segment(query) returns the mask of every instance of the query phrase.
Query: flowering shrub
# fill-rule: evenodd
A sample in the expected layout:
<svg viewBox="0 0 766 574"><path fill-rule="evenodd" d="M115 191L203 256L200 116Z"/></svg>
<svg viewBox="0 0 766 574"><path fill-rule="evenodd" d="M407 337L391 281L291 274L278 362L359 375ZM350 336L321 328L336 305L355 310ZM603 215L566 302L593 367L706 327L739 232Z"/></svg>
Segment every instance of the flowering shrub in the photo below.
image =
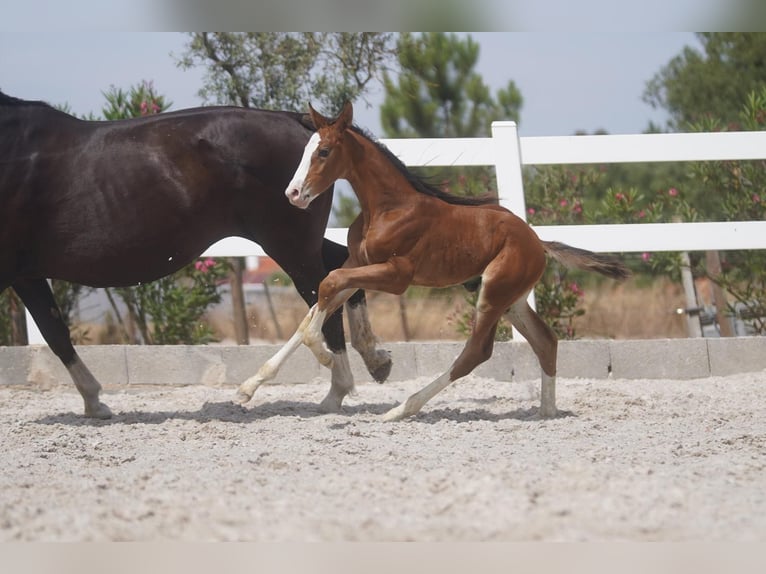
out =
<svg viewBox="0 0 766 574"><path fill-rule="evenodd" d="M174 274L155 281L128 288L119 288L114 290L127 306L130 315L137 327L145 344L204 344L215 340L213 330L201 319L208 307L219 302L222 298L216 286L227 277L230 268L226 262L207 258L186 266Z"/></svg>
<svg viewBox="0 0 766 574"><path fill-rule="evenodd" d="M696 182L704 192L715 199L714 206L716 219L732 221L766 220L766 202L763 194L766 189L766 160L750 161L702 162L693 164L693 172ZM746 320L756 334L766 335L766 253L762 250L722 252L722 274L710 278L717 283L733 297L735 302L729 304L729 313L734 313L737 306L740 310L740 316ZM726 128L739 131L766 130L766 87L759 92L750 94L742 111L740 123ZM724 131L720 123L713 118L692 127L697 131Z"/></svg>
<svg viewBox="0 0 766 574"><path fill-rule="evenodd" d="M535 291L536 309L560 339L575 339L574 318L585 314L585 310L579 307L584 293L576 282L567 280L568 270L558 265L549 265Z"/></svg>

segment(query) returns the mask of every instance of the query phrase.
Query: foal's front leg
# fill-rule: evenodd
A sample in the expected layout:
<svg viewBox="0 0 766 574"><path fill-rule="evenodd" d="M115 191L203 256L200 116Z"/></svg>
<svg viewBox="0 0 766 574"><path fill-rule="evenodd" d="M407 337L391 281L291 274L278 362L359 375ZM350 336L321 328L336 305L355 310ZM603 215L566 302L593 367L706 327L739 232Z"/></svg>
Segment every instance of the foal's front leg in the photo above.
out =
<svg viewBox="0 0 766 574"><path fill-rule="evenodd" d="M301 345L303 332L313 315L316 309L316 305L314 305L303 320L297 330L282 348L263 365L255 375L244 381L240 386L237 393L237 400L240 404L244 404L250 401L258 387L275 377L283 364L294 352Z"/></svg>
<svg viewBox="0 0 766 574"><path fill-rule="evenodd" d="M242 405L250 401L258 387L274 378L283 364L301 344L305 344L323 365L332 369L332 384L329 393L320 405L321 409L328 412L335 412L339 410L343 399L353 388L353 381L346 353L337 355L338 361L325 344L321 329L326 318L349 297L353 294L354 290L349 290L339 294L337 305L320 310L317 303L310 309L296 331L283 347L260 368L258 373L241 384L237 393L237 399Z"/></svg>

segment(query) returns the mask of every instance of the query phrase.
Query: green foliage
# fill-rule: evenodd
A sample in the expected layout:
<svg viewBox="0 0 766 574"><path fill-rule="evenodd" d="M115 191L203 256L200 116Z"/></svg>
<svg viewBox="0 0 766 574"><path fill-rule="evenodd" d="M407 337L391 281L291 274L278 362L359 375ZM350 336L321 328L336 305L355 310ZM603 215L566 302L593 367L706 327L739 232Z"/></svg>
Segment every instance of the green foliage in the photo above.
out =
<svg viewBox="0 0 766 574"><path fill-rule="evenodd" d="M204 344L215 340L213 331L201 318L209 306L220 302L221 298L217 285L226 278L229 271L228 264L208 258L187 266L174 274L155 281L128 288L113 289L124 302L133 320L140 331L144 344Z"/></svg>
<svg viewBox="0 0 766 574"><path fill-rule="evenodd" d="M766 68L763 63L766 56L766 33L755 33L734 32L730 33L700 33L696 36L702 45L702 52L687 46L681 54L672 59L647 85L643 100L657 108L664 108L671 114L670 129L684 129L688 124L702 121L706 118L715 118L724 124L737 120L739 107L750 92L761 90L766 84Z"/></svg>
<svg viewBox="0 0 766 574"><path fill-rule="evenodd" d="M574 339L576 335L574 319L585 314L585 310L580 307L581 301L584 293L576 281L568 279L570 272L564 267L549 261L542 278L535 288L535 300L537 312L553 330L559 339Z"/></svg>
<svg viewBox="0 0 766 574"><path fill-rule="evenodd" d="M468 337L472 332L475 319L475 311L478 295L478 291L466 291L463 296L469 307L465 312L453 312L448 318L448 322L454 325L457 332L464 337ZM498 324L495 336L495 341L508 341L512 339L512 328L511 323L505 320L501 320Z"/></svg>
<svg viewBox="0 0 766 574"><path fill-rule="evenodd" d="M386 135L390 137L467 137L488 135L492 120L518 120L522 100L520 92L512 81L493 98L481 77L474 69L478 61L479 46L469 35L464 41L455 34L432 32L417 36L407 33L401 35L398 44L398 56L401 69L396 82L386 73L384 79L386 97L381 109L381 124Z"/></svg>
<svg viewBox="0 0 766 574"><path fill-rule="evenodd" d="M199 94L205 101L249 107L306 111L308 102L312 102L315 107L339 110L346 100L354 101L365 94L370 83L378 78L393 56L393 33L301 33L267 32L235 33L222 32L218 33L191 33L186 52L178 61L179 66L186 69L200 65L207 69L205 83Z"/></svg>
<svg viewBox="0 0 766 574"><path fill-rule="evenodd" d="M463 40L455 34L433 32L417 35L406 33L401 35L397 45L400 70L396 81L388 74L384 74L385 99L381 107L381 124L386 137L473 137L490 135L492 120L518 120L522 101L520 92L512 81L493 96L481 77L475 70L479 54L479 46L469 35ZM443 183L447 191L460 195L495 194L493 169L485 167L461 167L436 170L422 168L414 170L436 183Z"/></svg>
<svg viewBox="0 0 766 574"><path fill-rule="evenodd" d="M697 214L683 198L683 194L675 187L659 190L653 194L644 194L635 188L606 187L600 200L586 201L586 197L593 188L603 188L609 170L599 166L547 166L525 171L525 189L528 221L533 225L589 224L669 222L675 220L693 221ZM575 318L583 315L584 311L581 307L583 292L575 279L579 272L570 272L554 261L549 260L545 273L535 289L535 298L538 313L560 338L570 339L576 337ZM677 253L643 253L638 261L633 262L636 271L657 275L666 274L678 278L681 263Z"/></svg>
<svg viewBox="0 0 766 574"><path fill-rule="evenodd" d="M112 86L103 94L108 104L102 108L103 118L107 120L116 120L140 117L160 113L167 110L173 102L167 102L164 97L156 92L152 82L144 81L126 90Z"/></svg>
<svg viewBox="0 0 766 574"><path fill-rule="evenodd" d="M766 160L752 161L699 162L694 164L693 170L697 183L703 192L715 197L715 213L722 213L722 219L729 221L766 221ZM733 314L736 308L744 309L743 314L755 332L761 335L766 334L766 254L763 250L728 251L722 254L722 274L712 278L735 299L728 310ZM739 130L766 130L766 86L759 91L749 94L736 123L729 122L729 127ZM712 131L725 130L721 121L708 119L692 126L695 131Z"/></svg>

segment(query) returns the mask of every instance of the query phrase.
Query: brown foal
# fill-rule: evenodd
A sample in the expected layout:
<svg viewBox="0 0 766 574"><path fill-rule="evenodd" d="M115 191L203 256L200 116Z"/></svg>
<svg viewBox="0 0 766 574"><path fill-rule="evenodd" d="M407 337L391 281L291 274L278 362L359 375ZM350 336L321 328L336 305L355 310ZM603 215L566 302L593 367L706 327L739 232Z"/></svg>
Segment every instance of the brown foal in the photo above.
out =
<svg viewBox="0 0 766 574"><path fill-rule="evenodd" d="M528 224L511 212L484 199L460 198L448 195L416 178L391 152L352 125L352 106L348 102L335 120L327 119L308 106L317 130L307 145L300 165L285 193L292 204L304 208L338 179L348 180L358 197L362 211L348 231L349 258L342 267L331 272L320 284L318 301L288 343L238 390L242 403L250 399L258 386L275 375L282 362L301 344L307 344L323 365L332 366L332 355L322 342L321 327L326 317L345 302L357 289L375 290L401 295L409 285L444 287L459 284L480 276L481 282L473 330L462 351L445 373L384 415L386 420L397 420L417 413L427 401L454 381L466 375L492 355L496 327L503 313L509 312L512 323L531 345L542 367L541 417L555 416L556 335L527 303L527 297L544 272L547 254L566 265L598 272L620 280L630 273L617 259L553 242L541 241ZM350 387L323 401L328 410L338 407Z"/></svg>

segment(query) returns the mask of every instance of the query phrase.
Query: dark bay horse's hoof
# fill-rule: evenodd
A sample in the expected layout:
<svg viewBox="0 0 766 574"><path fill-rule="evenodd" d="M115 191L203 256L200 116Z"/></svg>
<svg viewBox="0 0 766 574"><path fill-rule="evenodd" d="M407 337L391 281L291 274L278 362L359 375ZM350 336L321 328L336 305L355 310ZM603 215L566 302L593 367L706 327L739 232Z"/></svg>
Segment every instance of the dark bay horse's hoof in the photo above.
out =
<svg viewBox="0 0 766 574"><path fill-rule="evenodd" d="M376 350L376 364L372 365L368 365L369 372L377 383L381 383L385 382L390 374L392 367L392 359L389 351L385 350Z"/></svg>

